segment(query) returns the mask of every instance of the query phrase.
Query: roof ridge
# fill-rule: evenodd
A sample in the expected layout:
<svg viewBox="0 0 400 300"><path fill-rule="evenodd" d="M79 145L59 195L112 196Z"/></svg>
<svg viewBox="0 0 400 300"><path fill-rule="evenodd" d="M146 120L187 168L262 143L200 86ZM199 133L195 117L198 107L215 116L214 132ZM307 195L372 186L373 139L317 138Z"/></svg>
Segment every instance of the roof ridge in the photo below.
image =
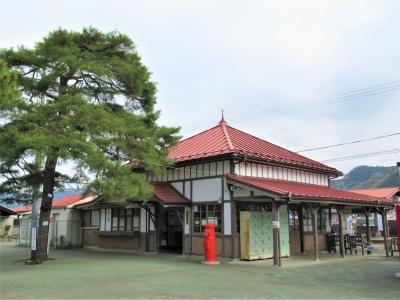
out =
<svg viewBox="0 0 400 300"><path fill-rule="evenodd" d="M222 128L224 136L228 144L229 149L231 150L235 150L235 148L232 143L230 138L229 134L226 129L226 126L228 126L225 121L224 122L220 122L219 126Z"/></svg>

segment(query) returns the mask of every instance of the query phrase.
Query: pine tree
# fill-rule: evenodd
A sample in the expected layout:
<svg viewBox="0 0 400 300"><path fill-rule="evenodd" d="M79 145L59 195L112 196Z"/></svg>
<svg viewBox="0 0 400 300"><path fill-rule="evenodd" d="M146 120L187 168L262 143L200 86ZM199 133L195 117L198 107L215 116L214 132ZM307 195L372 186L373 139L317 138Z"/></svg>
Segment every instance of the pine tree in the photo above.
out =
<svg viewBox="0 0 400 300"><path fill-rule="evenodd" d="M31 49L23 47L0 50L0 59L6 63L0 65L0 105L2 121L0 125L0 170L5 179L0 183L0 193L6 193L20 200L28 200L36 186L41 188L41 203L36 252L31 259L45 259L47 255L48 221L50 216L54 191L57 186L63 186L69 177L59 172L59 165L72 160L80 171L85 169L94 179L88 187L88 192L100 194L109 200L125 202L131 199L146 201L152 194L151 186L146 183L145 173L158 175L164 170L161 166L170 163L167 158L167 149L178 141L178 129L158 126L156 122L161 112L155 110L156 98L156 86L151 80L149 70L143 65L132 41L128 36L117 32L103 33L93 28L85 28L81 33L59 29L51 33ZM132 172L132 161L140 172Z"/></svg>

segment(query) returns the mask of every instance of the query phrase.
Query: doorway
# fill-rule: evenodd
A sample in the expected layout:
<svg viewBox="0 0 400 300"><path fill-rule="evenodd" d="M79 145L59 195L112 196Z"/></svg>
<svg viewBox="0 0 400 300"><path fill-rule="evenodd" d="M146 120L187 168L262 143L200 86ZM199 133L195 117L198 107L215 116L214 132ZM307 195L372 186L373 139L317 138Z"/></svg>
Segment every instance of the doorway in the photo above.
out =
<svg viewBox="0 0 400 300"><path fill-rule="evenodd" d="M162 251L178 253L182 253L183 247L183 208L171 207L160 207L159 216L159 250Z"/></svg>

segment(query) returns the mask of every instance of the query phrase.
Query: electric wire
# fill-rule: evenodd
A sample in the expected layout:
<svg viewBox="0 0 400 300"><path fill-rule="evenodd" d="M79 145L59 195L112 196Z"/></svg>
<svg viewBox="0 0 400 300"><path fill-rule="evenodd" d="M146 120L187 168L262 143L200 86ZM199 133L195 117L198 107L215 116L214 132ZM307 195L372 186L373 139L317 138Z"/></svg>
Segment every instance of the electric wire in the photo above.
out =
<svg viewBox="0 0 400 300"><path fill-rule="evenodd" d="M356 159L370 157L385 155L400 153L400 148L393 148L395 149L382 150L384 151L371 152L367 153L341 157L330 159L320 161L321 163L325 163L338 162Z"/></svg>
<svg viewBox="0 0 400 300"><path fill-rule="evenodd" d="M400 135L400 132L396 133L394 133L385 135L377 136L353 141L340 143L327 146L319 147L315 148L311 148L298 151L294 152L296 153L300 153L318 150L331 148L336 147L353 144L369 141L377 140L379 139Z"/></svg>
<svg viewBox="0 0 400 300"><path fill-rule="evenodd" d="M339 102L348 101L365 97L398 90L400 88L399 81L394 81L382 84L336 94L329 96L321 97L295 103L262 110L259 111L235 115L229 118L230 122L238 122L279 115L301 110L310 109L319 106L337 103ZM196 127L203 124L208 124L211 122L200 122L182 126L185 129Z"/></svg>
<svg viewBox="0 0 400 300"><path fill-rule="evenodd" d="M394 148L396 149L391 149L380 151L354 155L330 159L319 161L319 162L323 163L338 162L346 160L350 160L376 156L388 155L398 153L400 153L400 148ZM76 142L91 146L93 146L92 144L82 141L77 140L56 132L47 128L45 128L39 125L34 123L15 116L11 116L14 118L35 126L50 133L56 134L56 135L67 139ZM157 163L151 162L134 158L131 158L132 161L137 161L149 164L155 165L169 169L173 169L186 172L187 171L191 173L197 173L204 174L204 172L185 168L174 167L169 165L165 165ZM77 183L75 180L73 183Z"/></svg>

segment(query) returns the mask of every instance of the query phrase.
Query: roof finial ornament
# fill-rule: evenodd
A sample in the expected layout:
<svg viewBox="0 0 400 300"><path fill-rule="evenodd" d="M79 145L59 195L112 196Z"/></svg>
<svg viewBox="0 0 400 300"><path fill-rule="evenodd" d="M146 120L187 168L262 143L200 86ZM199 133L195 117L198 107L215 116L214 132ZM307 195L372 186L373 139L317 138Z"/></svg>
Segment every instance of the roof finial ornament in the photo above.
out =
<svg viewBox="0 0 400 300"><path fill-rule="evenodd" d="M225 125L226 127L227 123L224 118L224 111L222 108L221 113L221 119L218 125L220 126Z"/></svg>

